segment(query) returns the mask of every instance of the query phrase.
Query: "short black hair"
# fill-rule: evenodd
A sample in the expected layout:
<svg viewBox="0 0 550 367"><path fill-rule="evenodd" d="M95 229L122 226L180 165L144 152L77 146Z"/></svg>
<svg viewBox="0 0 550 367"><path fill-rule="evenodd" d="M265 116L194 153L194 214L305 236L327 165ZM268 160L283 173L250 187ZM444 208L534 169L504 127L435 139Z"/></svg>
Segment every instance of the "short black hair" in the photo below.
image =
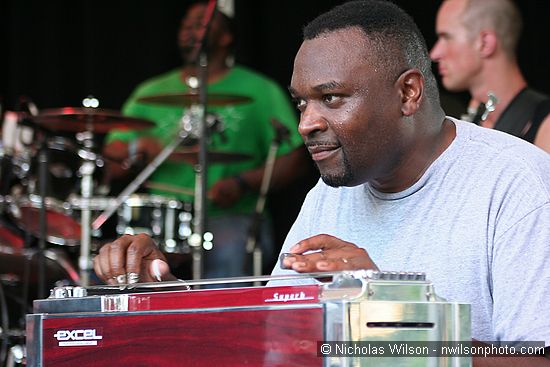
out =
<svg viewBox="0 0 550 367"><path fill-rule="evenodd" d="M387 72L399 75L407 69L416 68L420 70L424 76L426 93L431 98L439 98L436 80L431 69L431 59L423 36L411 16L396 5L388 1L382 0L359 0L344 3L319 16L304 27L303 34L304 40L314 39L323 34L345 28L358 27L364 32L375 48L381 65L385 68Z"/></svg>
<svg viewBox="0 0 550 367"><path fill-rule="evenodd" d="M235 35L235 29L236 31L235 23L234 19L228 16L228 15L216 8L215 13L216 11L216 16L219 17L221 26L223 30L228 32L233 35ZM209 1L207 0L195 0L194 2L190 3L187 9L190 9L192 6L197 5L201 5L205 6L205 7L209 5Z"/></svg>

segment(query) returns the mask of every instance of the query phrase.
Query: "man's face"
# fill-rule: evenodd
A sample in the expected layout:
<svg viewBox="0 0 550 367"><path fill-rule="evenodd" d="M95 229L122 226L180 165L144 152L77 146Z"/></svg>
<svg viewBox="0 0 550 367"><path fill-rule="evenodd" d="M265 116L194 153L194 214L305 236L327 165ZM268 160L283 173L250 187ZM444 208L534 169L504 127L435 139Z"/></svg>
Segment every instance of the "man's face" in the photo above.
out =
<svg viewBox="0 0 550 367"><path fill-rule="evenodd" d="M377 62L377 56L364 33L357 26L322 34L314 39L304 41L295 59L290 91L296 101L300 114L299 131L325 182L332 186L355 186L387 174L399 149L399 121L402 116L400 108L400 97L394 84L398 76L389 77L383 67L383 62Z"/></svg>
<svg viewBox="0 0 550 367"><path fill-rule="evenodd" d="M187 64L194 62L196 60L191 60L193 51L198 46L196 42L200 42L201 34L203 26L202 23L207 8L205 4L199 3L191 6L182 20L178 34L178 46L184 63ZM222 28L218 17L215 17L210 27L208 43L210 49L217 46L217 43L222 33Z"/></svg>
<svg viewBox="0 0 550 367"><path fill-rule="evenodd" d="M465 4L465 0L448 0L443 3L438 12L436 23L436 31L439 38L429 54L432 60L439 63L438 69L441 76L443 85L447 90L454 91L461 91L468 90L475 84L475 80L481 69L481 61L480 57L476 51L476 43L466 27L461 20L463 11Z"/></svg>

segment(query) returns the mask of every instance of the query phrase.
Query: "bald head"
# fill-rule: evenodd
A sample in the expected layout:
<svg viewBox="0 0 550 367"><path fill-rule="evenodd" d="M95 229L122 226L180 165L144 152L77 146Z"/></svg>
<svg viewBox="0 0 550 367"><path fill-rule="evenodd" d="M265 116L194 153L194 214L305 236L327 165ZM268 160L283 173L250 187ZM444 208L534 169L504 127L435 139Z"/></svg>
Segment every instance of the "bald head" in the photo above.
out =
<svg viewBox="0 0 550 367"><path fill-rule="evenodd" d="M478 34L478 32L484 29L492 29L496 33L503 51L510 59L515 58L516 50L522 27L522 22L521 15L512 0L446 0L446 2L460 2L464 3L461 20L466 29L469 29L473 36Z"/></svg>

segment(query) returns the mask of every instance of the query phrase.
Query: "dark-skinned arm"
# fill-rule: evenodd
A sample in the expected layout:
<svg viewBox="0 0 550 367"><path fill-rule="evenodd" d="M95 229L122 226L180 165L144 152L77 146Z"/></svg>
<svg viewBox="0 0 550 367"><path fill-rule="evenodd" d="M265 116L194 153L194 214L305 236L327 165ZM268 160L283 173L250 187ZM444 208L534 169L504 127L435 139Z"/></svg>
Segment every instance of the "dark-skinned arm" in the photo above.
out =
<svg viewBox="0 0 550 367"><path fill-rule="evenodd" d="M240 182L235 178L231 177L220 180L213 185L209 191L209 196L216 205L223 207L228 207L235 203L245 192L244 186L248 189L257 192L260 190L264 172L265 165L254 169L243 172L239 175L244 184ZM305 165L309 164L306 150L303 145L289 153L281 156L276 159L273 170L270 188L275 191L288 185L293 181L303 176L308 171L304 169Z"/></svg>

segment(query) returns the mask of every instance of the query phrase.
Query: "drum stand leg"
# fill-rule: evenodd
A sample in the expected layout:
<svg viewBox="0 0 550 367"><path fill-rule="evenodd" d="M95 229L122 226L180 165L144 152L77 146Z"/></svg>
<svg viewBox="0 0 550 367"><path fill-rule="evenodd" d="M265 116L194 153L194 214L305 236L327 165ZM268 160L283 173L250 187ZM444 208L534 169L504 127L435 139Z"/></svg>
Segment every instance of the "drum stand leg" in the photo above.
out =
<svg viewBox="0 0 550 367"><path fill-rule="evenodd" d="M83 207L81 211L81 236L79 264L81 283L82 286L89 286L90 272L92 268L91 255L91 212L89 202L92 196L93 190L93 174L95 167L95 163L88 161L84 161L80 169L82 177L81 192L83 203Z"/></svg>
<svg viewBox="0 0 550 367"><path fill-rule="evenodd" d="M6 367L13 367L25 365L26 353L25 347L20 345L16 345L9 349L8 357L6 363Z"/></svg>
<svg viewBox="0 0 550 367"><path fill-rule="evenodd" d="M93 134L91 130L77 134L77 140L83 145L83 149L79 149L79 155L82 159L82 163L79 171L82 177L81 184L82 207L81 214L81 231L80 254L78 262L80 273L81 285L85 287L90 285L90 274L92 269L91 250L91 215L90 200L93 194L93 174L95 170L96 162L98 158L92 151L93 145Z"/></svg>

